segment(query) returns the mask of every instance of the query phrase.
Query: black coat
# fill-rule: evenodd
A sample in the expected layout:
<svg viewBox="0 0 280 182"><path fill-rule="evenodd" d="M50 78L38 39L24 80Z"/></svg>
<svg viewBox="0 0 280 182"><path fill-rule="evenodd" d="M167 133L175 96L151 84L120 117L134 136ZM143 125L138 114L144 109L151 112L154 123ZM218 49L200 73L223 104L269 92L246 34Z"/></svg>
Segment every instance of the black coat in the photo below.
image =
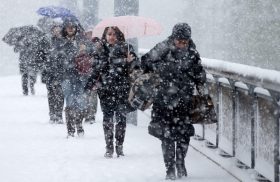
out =
<svg viewBox="0 0 280 182"><path fill-rule="evenodd" d="M29 39L28 37L25 37L18 41L15 45L14 51L19 53L19 60L20 72L22 73L31 71L36 73L37 72L42 70L43 68L44 63L47 59L47 54L49 47L50 46L46 36L42 32L42 35L33 39Z"/></svg>
<svg viewBox="0 0 280 182"><path fill-rule="evenodd" d="M189 45L186 49L180 49L176 48L171 38L168 39L158 44L146 54L141 57L141 66L144 72L153 72L158 74L161 80L158 87L158 91L153 103L152 122L160 123L165 137L174 139L178 137L191 136L194 132L193 126L188 123L188 111L190 107L191 101L195 86L203 85L206 80L206 74L201 64L201 60L199 55L192 40L190 40Z"/></svg>
<svg viewBox="0 0 280 182"><path fill-rule="evenodd" d="M110 102L110 110L116 110L120 107L126 107L128 104L128 97L130 86L131 85L129 75L132 70L132 65L138 61L137 57L134 51L133 46L123 42L113 45L104 44L102 54L95 58L98 62L94 65L93 74L89 79L85 89L91 89L98 81L101 85L98 89L98 93L102 104L107 105L106 102ZM128 49L131 55L132 53L136 59L129 63L126 61Z"/></svg>
<svg viewBox="0 0 280 182"><path fill-rule="evenodd" d="M44 70L44 72L43 72L47 83L52 83L56 82L61 83L63 79L64 70L63 68L63 64L65 57L63 51L64 40L61 38L56 37L52 37L50 43L50 47L48 53L48 59L49 60L45 61Z"/></svg>

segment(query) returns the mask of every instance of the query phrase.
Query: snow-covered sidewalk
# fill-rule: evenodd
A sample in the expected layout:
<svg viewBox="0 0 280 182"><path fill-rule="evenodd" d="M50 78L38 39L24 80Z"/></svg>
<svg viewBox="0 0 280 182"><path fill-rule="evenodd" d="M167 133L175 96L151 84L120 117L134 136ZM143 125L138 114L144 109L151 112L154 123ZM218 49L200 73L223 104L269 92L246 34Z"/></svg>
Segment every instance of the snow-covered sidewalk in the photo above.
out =
<svg viewBox="0 0 280 182"><path fill-rule="evenodd" d="M124 147L125 157L109 159L104 158L105 144L102 126L102 114L99 107L97 115L97 123L90 125L85 125L85 136L81 138L66 139L66 125L53 125L48 123L48 108L45 85L37 83L35 88L36 92L36 96L23 96L21 92L20 76L0 77L0 144L0 181L7 182L74 182L78 181L83 182L143 182L148 181L152 182L161 181L165 181L165 169L161 152L160 141L150 136L147 132L147 126L149 119L146 113L139 112L138 116L139 120L139 126L128 125ZM176 180L181 181L199 182L204 181L211 182L237 181L231 176L215 164L190 147L186 160L187 168L189 175L187 179Z"/></svg>

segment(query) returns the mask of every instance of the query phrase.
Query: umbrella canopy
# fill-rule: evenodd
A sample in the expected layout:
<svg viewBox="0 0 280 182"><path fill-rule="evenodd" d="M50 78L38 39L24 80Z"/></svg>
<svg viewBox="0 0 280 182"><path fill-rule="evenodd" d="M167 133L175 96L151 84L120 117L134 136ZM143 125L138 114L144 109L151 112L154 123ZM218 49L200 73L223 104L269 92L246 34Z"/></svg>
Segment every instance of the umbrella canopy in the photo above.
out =
<svg viewBox="0 0 280 182"><path fill-rule="evenodd" d="M92 33L94 37L101 37L106 27L115 26L117 26L124 34L126 38L136 38L151 35L158 35L162 32L163 28L162 27L158 22L153 19L144 17L136 16L119 16L117 17L113 17L105 19L98 23L94 28Z"/></svg>
<svg viewBox="0 0 280 182"><path fill-rule="evenodd" d="M75 17L75 16L70 10L63 7L53 6L45 6L47 7L42 7L37 10L37 13L40 15L46 16L51 18L66 17Z"/></svg>
<svg viewBox="0 0 280 182"><path fill-rule="evenodd" d="M9 45L13 46L14 45L18 44L18 42L22 41L24 38L24 40L28 40L28 42L36 42L43 34L38 28L32 25L25 25L27 26L15 27L10 29L3 38L2 40Z"/></svg>

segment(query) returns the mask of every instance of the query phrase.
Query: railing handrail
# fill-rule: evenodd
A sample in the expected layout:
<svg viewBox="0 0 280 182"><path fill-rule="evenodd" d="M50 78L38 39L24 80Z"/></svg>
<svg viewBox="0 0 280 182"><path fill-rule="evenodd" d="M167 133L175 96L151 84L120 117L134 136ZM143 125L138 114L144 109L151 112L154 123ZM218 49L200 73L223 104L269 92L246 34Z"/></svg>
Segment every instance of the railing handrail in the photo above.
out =
<svg viewBox="0 0 280 182"><path fill-rule="evenodd" d="M202 58L202 63L208 73L216 75L234 80L236 80L249 84L259 87L260 87L277 92L280 92L280 71L265 69L253 66L235 63L224 61L214 59Z"/></svg>

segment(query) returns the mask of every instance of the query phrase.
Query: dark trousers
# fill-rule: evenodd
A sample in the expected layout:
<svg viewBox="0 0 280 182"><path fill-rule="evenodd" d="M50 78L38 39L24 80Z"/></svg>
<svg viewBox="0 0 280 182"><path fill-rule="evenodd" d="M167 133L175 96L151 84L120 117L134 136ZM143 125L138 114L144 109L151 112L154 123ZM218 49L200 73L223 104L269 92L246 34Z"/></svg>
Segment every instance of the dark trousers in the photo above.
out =
<svg viewBox="0 0 280 182"><path fill-rule="evenodd" d="M25 72L23 73L22 74L22 85L23 93L24 95L28 95L28 89L29 91L28 87L30 87L30 90L31 94L35 94L34 85L36 81L37 76L36 73Z"/></svg>
<svg viewBox="0 0 280 182"><path fill-rule="evenodd" d="M175 141L170 139L163 139L162 142L162 149L164 161L167 171L175 171L175 166L177 169L177 171L185 170L185 162L184 160L186 156L188 149L190 139L188 138L183 138L185 139Z"/></svg>
<svg viewBox="0 0 280 182"><path fill-rule="evenodd" d="M50 83L46 83L48 100L49 108L49 112L50 120L55 121L62 120L63 107L64 103L64 99L63 92L61 84Z"/></svg>
<svg viewBox="0 0 280 182"><path fill-rule="evenodd" d="M109 150L114 150L113 140L114 136L114 126L113 115L108 115L108 113L104 113L103 126L105 138L106 145L106 149ZM115 114L116 120L115 131L115 135L116 143L115 141L116 146L122 146L124 142L125 135L126 129L126 116L124 115L121 114L123 113L116 112L116 116Z"/></svg>

